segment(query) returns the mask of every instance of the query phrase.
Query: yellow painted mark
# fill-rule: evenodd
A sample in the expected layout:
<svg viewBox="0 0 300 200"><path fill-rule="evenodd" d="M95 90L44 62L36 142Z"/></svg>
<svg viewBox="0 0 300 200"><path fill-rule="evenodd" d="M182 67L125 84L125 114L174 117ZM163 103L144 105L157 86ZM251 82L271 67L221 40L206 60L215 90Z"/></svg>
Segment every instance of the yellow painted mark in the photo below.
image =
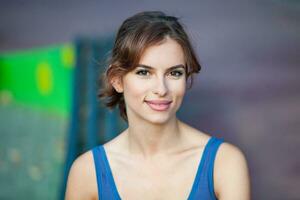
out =
<svg viewBox="0 0 300 200"><path fill-rule="evenodd" d="M42 95L48 95L51 93L53 85L53 77L50 65L46 62L41 62L43 63L38 64L36 74L37 85L39 90Z"/></svg>
<svg viewBox="0 0 300 200"><path fill-rule="evenodd" d="M16 164L20 163L21 159L21 154L19 150L19 149L14 148L10 148L8 152L8 156L9 156L11 162Z"/></svg>
<svg viewBox="0 0 300 200"><path fill-rule="evenodd" d="M64 67L69 68L73 68L75 63L75 56L74 49L72 45L66 45L66 46L62 48L61 53L61 61Z"/></svg>
<svg viewBox="0 0 300 200"><path fill-rule="evenodd" d="M42 171L40 167L35 165L32 165L27 168L29 177L33 180L36 181L40 181L42 178Z"/></svg>

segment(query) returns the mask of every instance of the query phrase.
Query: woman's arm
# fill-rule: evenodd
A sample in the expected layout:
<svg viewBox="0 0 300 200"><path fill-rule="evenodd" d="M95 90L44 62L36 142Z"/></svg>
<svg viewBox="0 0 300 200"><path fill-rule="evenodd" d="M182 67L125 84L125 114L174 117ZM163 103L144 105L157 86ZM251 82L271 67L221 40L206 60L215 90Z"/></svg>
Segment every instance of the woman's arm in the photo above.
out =
<svg viewBox="0 0 300 200"><path fill-rule="evenodd" d="M250 180L249 171L246 159L242 151L237 147L229 143L224 142L219 148L218 152L216 156L214 172L214 181L215 193L219 200L251 200L250 193Z"/></svg>
<svg viewBox="0 0 300 200"><path fill-rule="evenodd" d="M65 199L66 200L88 200L97 199L97 188L95 171L92 154L90 151L78 157L73 163L69 173L66 190Z"/></svg>

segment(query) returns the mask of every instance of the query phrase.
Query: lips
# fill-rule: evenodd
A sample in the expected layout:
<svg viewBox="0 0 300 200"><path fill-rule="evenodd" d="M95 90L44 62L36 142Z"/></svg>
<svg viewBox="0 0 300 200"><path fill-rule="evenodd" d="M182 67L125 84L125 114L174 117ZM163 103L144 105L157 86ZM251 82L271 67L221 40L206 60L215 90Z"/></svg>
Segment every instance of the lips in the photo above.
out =
<svg viewBox="0 0 300 200"><path fill-rule="evenodd" d="M156 111L163 111L167 110L170 106L170 105L172 102L173 101L163 100L153 100L149 101L145 101L149 106L152 109Z"/></svg>

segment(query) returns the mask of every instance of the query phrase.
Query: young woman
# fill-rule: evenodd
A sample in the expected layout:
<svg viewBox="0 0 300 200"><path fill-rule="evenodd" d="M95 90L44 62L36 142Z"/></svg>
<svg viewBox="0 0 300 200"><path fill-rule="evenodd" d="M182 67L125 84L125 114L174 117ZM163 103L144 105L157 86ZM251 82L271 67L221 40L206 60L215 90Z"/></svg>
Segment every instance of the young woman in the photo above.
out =
<svg viewBox="0 0 300 200"><path fill-rule="evenodd" d="M178 119L176 113L182 102L191 75L200 71L200 67L187 35L177 18L172 16L168 16L161 12L141 12L125 20L119 30L115 42L109 66L103 77L105 85L100 96L106 98L108 107L119 107L121 116L128 122L128 128L112 140L89 151L78 157L73 164L70 171L67 185L66 200L91 199L109 200L113 199L136 200L180 200L191 199L211 200L215 199L224 200L250 200L250 183L247 162L243 153L239 148L221 139L195 129Z"/></svg>

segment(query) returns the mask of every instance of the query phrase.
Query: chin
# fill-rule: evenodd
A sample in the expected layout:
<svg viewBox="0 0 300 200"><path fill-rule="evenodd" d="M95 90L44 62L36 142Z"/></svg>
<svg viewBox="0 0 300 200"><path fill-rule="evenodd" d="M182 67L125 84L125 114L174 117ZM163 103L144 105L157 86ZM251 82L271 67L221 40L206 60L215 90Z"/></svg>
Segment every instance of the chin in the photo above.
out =
<svg viewBox="0 0 300 200"><path fill-rule="evenodd" d="M171 116L170 115L166 113L166 114L163 115L163 114L154 115L156 114L150 115L143 117L144 120L150 123L158 125L162 125L165 124L171 120Z"/></svg>

